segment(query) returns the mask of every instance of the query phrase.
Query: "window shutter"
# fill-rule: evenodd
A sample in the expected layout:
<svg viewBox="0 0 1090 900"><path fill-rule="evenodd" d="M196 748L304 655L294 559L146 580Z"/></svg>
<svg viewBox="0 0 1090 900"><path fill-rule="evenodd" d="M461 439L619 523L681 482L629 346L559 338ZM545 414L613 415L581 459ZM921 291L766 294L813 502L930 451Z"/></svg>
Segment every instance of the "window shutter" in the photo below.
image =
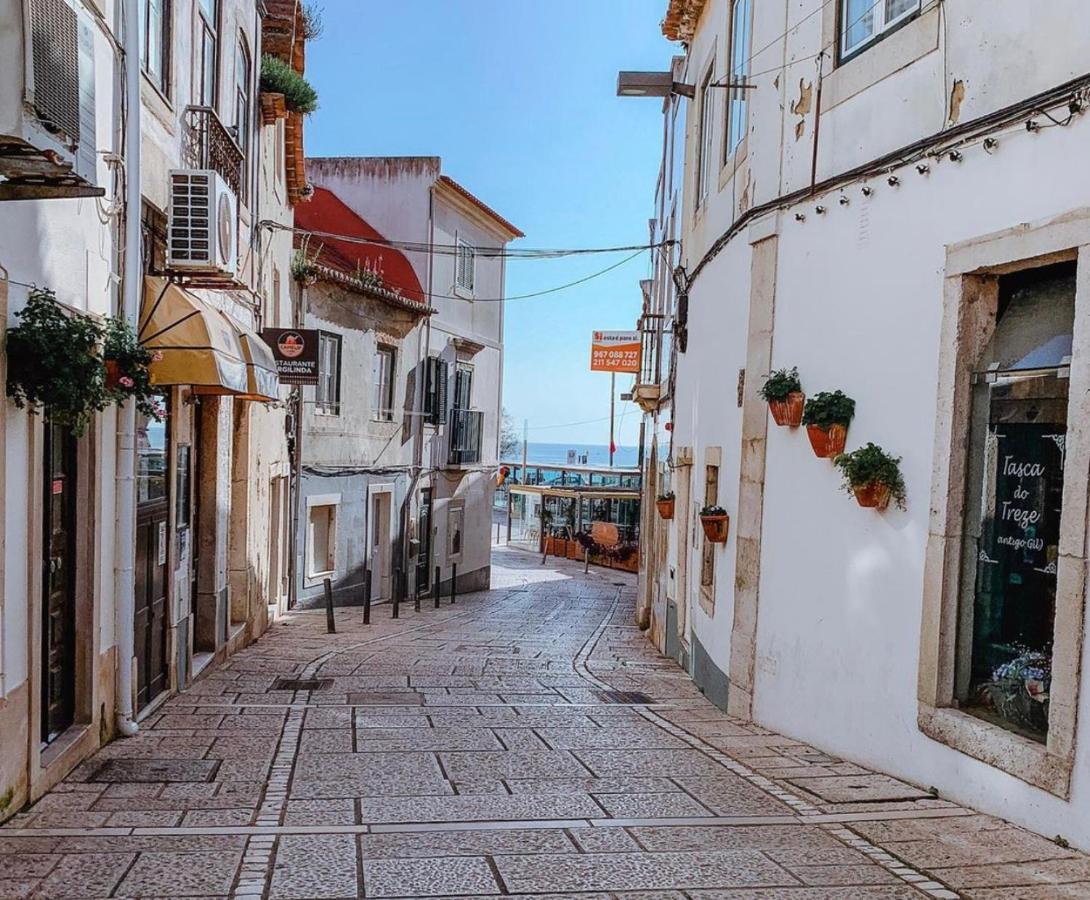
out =
<svg viewBox="0 0 1090 900"><path fill-rule="evenodd" d="M438 357L435 361L436 365L436 389L435 393L436 403L436 424L447 424L447 411L449 380L449 365Z"/></svg>

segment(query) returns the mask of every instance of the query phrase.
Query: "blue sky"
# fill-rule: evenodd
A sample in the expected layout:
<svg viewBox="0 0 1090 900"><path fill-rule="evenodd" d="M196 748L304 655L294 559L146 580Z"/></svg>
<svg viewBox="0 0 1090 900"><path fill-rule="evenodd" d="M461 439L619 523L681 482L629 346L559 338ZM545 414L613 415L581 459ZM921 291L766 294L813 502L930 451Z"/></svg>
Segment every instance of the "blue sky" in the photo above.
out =
<svg viewBox="0 0 1090 900"><path fill-rule="evenodd" d="M658 31L667 0L399 0L395 4L362 0L318 0L324 11L324 35L308 49L307 74L319 92L321 108L308 122L305 147L310 155L439 155L445 171L526 232L523 247L580 247L636 244L646 241L661 144L660 101L616 98L616 75L619 69L665 69L676 49ZM507 303L505 405L519 423L529 418L531 441L607 443L609 375L589 372L590 331L633 328L640 308L638 281L649 273L647 253L609 273L570 290ZM507 296L543 290L581 278L620 260L624 255L508 262ZM620 445L636 444L639 417L633 404L618 403ZM618 391L632 381L618 376Z"/></svg>

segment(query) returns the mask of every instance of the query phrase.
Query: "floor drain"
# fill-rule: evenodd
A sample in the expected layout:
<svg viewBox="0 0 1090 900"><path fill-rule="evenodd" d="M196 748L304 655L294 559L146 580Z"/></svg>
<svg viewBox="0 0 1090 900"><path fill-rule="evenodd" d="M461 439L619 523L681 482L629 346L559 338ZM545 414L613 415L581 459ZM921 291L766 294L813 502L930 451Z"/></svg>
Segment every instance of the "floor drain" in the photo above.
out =
<svg viewBox="0 0 1090 900"><path fill-rule="evenodd" d="M273 685L272 690L281 691L315 691L327 689L332 683L332 679L328 678L320 679L309 679L289 678L283 677L277 679Z"/></svg>
<svg viewBox="0 0 1090 900"><path fill-rule="evenodd" d="M643 705L651 704L655 702L650 696L642 692L634 691L598 690L593 693L605 703L618 704Z"/></svg>

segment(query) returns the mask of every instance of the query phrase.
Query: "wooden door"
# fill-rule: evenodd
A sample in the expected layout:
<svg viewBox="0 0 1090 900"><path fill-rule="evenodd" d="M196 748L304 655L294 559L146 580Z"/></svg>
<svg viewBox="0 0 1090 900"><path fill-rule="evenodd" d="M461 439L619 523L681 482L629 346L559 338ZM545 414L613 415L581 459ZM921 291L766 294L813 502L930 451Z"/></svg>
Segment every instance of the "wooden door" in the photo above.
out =
<svg viewBox="0 0 1090 900"><path fill-rule="evenodd" d="M431 552L432 510L431 489L424 489L421 493L421 498L417 529L418 548L417 552L415 584L418 593L425 593L430 589L431 579Z"/></svg>
<svg viewBox="0 0 1090 900"><path fill-rule="evenodd" d="M70 429L47 422L45 426L43 527L42 678L41 737L44 743L51 742L74 722L75 708L76 546L77 460L75 438Z"/></svg>

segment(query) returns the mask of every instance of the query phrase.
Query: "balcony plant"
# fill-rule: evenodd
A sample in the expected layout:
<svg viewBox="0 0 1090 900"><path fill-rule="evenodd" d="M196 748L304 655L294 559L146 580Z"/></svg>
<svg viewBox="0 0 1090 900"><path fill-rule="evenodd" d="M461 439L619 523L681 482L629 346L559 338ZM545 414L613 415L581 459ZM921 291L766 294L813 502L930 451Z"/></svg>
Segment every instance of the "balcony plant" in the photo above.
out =
<svg viewBox="0 0 1090 900"><path fill-rule="evenodd" d="M843 475L845 492L854 495L860 507L885 510L892 498L900 509L905 509L905 486L899 463L901 458L893 457L874 443L868 443L863 447L837 456L833 462Z"/></svg>
<svg viewBox="0 0 1090 900"><path fill-rule="evenodd" d="M767 377L759 392L761 397L768 403L773 418L778 426L798 427L801 421L805 400L797 368L793 367L789 370L785 368L771 372Z"/></svg>
<svg viewBox="0 0 1090 900"><path fill-rule="evenodd" d="M286 108L290 111L306 115L314 112L318 107L318 96L315 90L303 76L298 73L286 62L270 54L263 54L261 64L260 89L263 94L276 94L283 95Z"/></svg>
<svg viewBox="0 0 1090 900"><path fill-rule="evenodd" d="M95 414L108 406L111 398L106 388L101 350L103 331L100 325L89 316L67 312L57 301L53 290L36 288L31 290L26 307L14 314L19 323L8 331L6 341L8 368L6 392L18 408L47 414L52 422L70 427L77 436L83 433Z"/></svg>
<svg viewBox="0 0 1090 900"><path fill-rule="evenodd" d="M656 500L656 505L658 512L662 519L667 520L673 519L675 506L675 494L671 491L659 495Z"/></svg>
<svg viewBox="0 0 1090 900"><path fill-rule="evenodd" d="M838 390L833 392L820 392L806 401L802 417L802 424L806 425L809 439L816 455L820 458L834 458L844 452L847 428L854 416L855 401Z"/></svg>
<svg viewBox="0 0 1090 900"><path fill-rule="evenodd" d="M729 530L729 516L724 508L716 505L703 507L700 513L701 523L707 539L713 543L721 544L726 542Z"/></svg>
<svg viewBox="0 0 1090 900"><path fill-rule="evenodd" d="M124 319L112 318L106 323L103 354L104 358L106 391L113 402L122 404L130 397L135 399L138 412L147 417L161 420L165 412L150 381L150 364L162 358L160 351L152 351L140 344L133 328Z"/></svg>

